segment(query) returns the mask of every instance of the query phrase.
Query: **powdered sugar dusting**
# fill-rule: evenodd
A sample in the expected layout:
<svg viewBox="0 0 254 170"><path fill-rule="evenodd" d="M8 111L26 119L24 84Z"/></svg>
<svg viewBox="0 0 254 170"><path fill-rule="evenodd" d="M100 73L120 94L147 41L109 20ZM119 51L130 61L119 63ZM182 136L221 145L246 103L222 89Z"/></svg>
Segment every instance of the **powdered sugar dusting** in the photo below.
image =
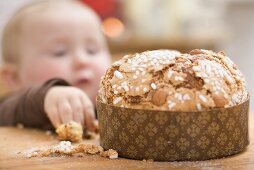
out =
<svg viewBox="0 0 254 170"><path fill-rule="evenodd" d="M155 90L157 87L155 83L151 83L151 88Z"/></svg>

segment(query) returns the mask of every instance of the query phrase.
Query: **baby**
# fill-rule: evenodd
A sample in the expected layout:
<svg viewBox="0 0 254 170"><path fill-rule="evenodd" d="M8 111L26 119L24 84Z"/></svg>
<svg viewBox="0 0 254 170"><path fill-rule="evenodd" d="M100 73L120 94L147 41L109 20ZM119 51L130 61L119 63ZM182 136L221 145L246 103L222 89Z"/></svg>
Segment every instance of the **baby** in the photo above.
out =
<svg viewBox="0 0 254 170"><path fill-rule="evenodd" d="M4 64L0 74L12 93L0 100L0 125L14 125L18 123L22 123L26 126L47 129L55 128L63 123L67 123L73 120L80 123L84 126L91 130L95 129L93 122L95 118L94 109L95 100L98 90L100 78L105 72L110 63L110 55L105 40L101 31L100 21L96 14L90 9L77 1L71 0L45 0L34 2L20 9L10 20L7 24L3 32L2 49L3 53L2 55Z"/></svg>

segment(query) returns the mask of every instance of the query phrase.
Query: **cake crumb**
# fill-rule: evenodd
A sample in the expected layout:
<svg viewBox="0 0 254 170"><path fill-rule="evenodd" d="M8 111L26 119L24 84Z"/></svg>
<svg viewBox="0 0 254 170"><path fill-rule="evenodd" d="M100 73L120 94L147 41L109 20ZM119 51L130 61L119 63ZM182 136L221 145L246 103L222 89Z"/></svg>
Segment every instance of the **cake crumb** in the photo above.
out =
<svg viewBox="0 0 254 170"><path fill-rule="evenodd" d="M107 157L111 159L115 159L118 158L118 154L115 150L111 149L108 150L101 153L102 158L103 157Z"/></svg>
<svg viewBox="0 0 254 170"><path fill-rule="evenodd" d="M57 145L49 148L39 149L34 149L25 153L25 157L29 158L34 157L39 157L58 156L66 155L69 156L75 156L82 157L82 154L101 155L99 156L103 157L107 157L111 159L115 159L118 158L118 154L116 150L111 149L104 151L104 149L100 146L95 145L91 144L85 144L71 145L73 144L69 141L62 141Z"/></svg>
<svg viewBox="0 0 254 170"><path fill-rule="evenodd" d="M155 161L152 159L144 159L141 161L146 162L150 163Z"/></svg>
<svg viewBox="0 0 254 170"><path fill-rule="evenodd" d="M50 136L54 133L52 131L48 130L46 132L45 130L45 134L48 136Z"/></svg>
<svg viewBox="0 0 254 170"><path fill-rule="evenodd" d="M24 125L20 123L19 123L15 126L19 129L23 129L24 127Z"/></svg>

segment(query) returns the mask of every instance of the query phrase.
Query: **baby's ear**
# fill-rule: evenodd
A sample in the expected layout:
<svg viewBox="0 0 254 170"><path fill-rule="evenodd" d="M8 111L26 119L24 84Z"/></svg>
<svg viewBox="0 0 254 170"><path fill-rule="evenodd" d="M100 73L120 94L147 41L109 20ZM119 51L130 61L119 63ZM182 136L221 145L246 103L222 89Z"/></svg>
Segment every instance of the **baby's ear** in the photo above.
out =
<svg viewBox="0 0 254 170"><path fill-rule="evenodd" d="M0 74L1 80L8 89L9 90L17 90L19 86L19 82L18 75L17 67L16 67L12 64L5 64L5 65L1 67L0 72Z"/></svg>

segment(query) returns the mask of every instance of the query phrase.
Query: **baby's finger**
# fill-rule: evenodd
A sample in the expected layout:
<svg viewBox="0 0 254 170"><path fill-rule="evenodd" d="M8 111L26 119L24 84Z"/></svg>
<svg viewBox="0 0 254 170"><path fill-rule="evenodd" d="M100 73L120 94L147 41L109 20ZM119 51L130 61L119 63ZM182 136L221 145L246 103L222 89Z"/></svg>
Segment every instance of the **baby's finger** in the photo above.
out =
<svg viewBox="0 0 254 170"><path fill-rule="evenodd" d="M61 102L58 105L58 113L60 114L60 118L62 123L68 123L72 120L73 120L72 114L73 114L72 108L69 102L67 101L69 100L65 100Z"/></svg>
<svg viewBox="0 0 254 170"><path fill-rule="evenodd" d="M78 99L76 98L71 98L70 97L69 102L72 108L73 112L73 120L84 125L84 119L83 110L83 106L79 98Z"/></svg>
<svg viewBox="0 0 254 170"><path fill-rule="evenodd" d="M95 118L95 113L93 105L89 98L85 95L82 98L81 96L81 100L82 102L84 107L84 111L85 123L86 126L89 130L94 131L94 124L93 122Z"/></svg>
<svg viewBox="0 0 254 170"><path fill-rule="evenodd" d="M60 124L60 117L58 113L58 110L56 106L52 106L48 109L48 113L47 114L51 122L56 129Z"/></svg>
<svg viewBox="0 0 254 170"><path fill-rule="evenodd" d="M93 132L96 130L96 126L94 122L95 120L95 116L94 118L93 114L87 113L85 115L86 117L85 122L89 130Z"/></svg>

